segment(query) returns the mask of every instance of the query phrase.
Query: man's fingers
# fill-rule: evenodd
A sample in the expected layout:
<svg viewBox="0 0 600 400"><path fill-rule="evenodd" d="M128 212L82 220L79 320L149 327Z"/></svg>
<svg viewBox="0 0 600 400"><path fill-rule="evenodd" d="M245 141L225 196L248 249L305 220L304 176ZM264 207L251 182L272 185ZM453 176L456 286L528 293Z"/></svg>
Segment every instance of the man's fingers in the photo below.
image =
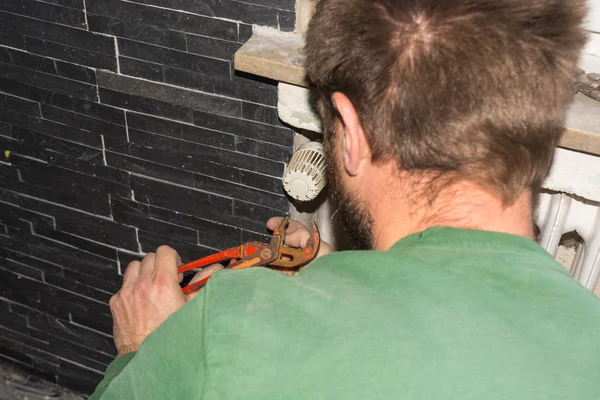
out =
<svg viewBox="0 0 600 400"><path fill-rule="evenodd" d="M181 264L181 259L175 250L168 246L160 246L157 250L154 262L155 266L154 273L154 281L160 281L177 283L180 281L177 266Z"/></svg>
<svg viewBox="0 0 600 400"><path fill-rule="evenodd" d="M203 269L197 273L195 275L189 283L189 285L190 285L199 281L211 275L224 268L224 266L220 264L215 264ZM192 299L196 296L198 292L197 292L187 295L187 297L188 301Z"/></svg>
<svg viewBox="0 0 600 400"><path fill-rule="evenodd" d="M155 267L155 253L148 253L141 262L138 281L149 279L152 277Z"/></svg>
<svg viewBox="0 0 600 400"><path fill-rule="evenodd" d="M296 247L305 247L307 242L310 237L310 232L307 227L300 222L295 220L291 220L288 225L286 231L286 235L285 244L289 246ZM271 230L275 229L283 219L283 217L274 217L269 219L267 223L267 227Z"/></svg>
<svg viewBox="0 0 600 400"><path fill-rule="evenodd" d="M287 233L292 233L299 229L308 229L301 222L294 220L290 220L288 226L286 230ZM277 228L277 227L281 222L284 218L285 217L271 217L267 222L267 227L272 231Z"/></svg>
<svg viewBox="0 0 600 400"><path fill-rule="evenodd" d="M310 238L311 234L310 230L300 222L295 220L291 220L286 231L285 244L291 247L305 248L309 238ZM333 249L329 244L324 241L321 241L317 257L327 254L333 251ZM283 217L273 217L268 220L267 225L268 229L274 230L283 219Z"/></svg>
<svg viewBox="0 0 600 400"><path fill-rule="evenodd" d="M131 261L125 271L123 279L123 283L122 288L129 286L133 284L138 280L140 268L141 263L138 261Z"/></svg>
<svg viewBox="0 0 600 400"><path fill-rule="evenodd" d="M289 234L287 234L285 240L285 244L289 246L294 247L302 248L306 247L307 242L311 235L308 229L301 229Z"/></svg>

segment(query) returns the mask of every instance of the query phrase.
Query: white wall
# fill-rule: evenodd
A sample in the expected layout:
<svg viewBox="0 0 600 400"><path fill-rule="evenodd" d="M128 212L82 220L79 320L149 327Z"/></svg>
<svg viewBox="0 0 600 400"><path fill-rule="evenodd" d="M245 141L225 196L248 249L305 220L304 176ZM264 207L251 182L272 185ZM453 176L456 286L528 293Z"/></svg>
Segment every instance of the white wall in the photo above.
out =
<svg viewBox="0 0 600 400"><path fill-rule="evenodd" d="M600 0L588 0L590 9L586 26L590 33L589 36L589 40L583 52L579 66L587 72L593 72L600 73Z"/></svg>

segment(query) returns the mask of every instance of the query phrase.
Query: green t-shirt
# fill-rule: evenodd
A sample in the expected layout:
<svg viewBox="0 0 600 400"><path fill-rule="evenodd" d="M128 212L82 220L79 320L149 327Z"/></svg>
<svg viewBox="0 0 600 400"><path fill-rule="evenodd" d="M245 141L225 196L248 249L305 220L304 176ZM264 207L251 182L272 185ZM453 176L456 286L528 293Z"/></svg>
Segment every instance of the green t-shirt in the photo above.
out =
<svg viewBox="0 0 600 400"><path fill-rule="evenodd" d="M392 399L600 399L600 300L580 286L547 252L526 238L497 233L446 228L434 228L399 241L389 251L338 252L319 258L294 278L263 268L219 272L196 298L172 316L145 340L138 353L121 357L111 364L93 399Z"/></svg>

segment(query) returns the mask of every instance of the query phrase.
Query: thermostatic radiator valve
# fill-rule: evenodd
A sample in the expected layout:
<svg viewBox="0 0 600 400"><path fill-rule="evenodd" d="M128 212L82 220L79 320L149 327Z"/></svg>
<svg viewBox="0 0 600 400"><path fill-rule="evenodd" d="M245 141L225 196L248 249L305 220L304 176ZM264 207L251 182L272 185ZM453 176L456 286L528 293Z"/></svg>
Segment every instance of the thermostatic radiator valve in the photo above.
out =
<svg viewBox="0 0 600 400"><path fill-rule="evenodd" d="M314 200L326 185L325 162L325 158L322 144L317 142L308 142L300 147L294 154L284 173L283 180L283 184L284 188L289 195L296 200L304 202Z"/></svg>

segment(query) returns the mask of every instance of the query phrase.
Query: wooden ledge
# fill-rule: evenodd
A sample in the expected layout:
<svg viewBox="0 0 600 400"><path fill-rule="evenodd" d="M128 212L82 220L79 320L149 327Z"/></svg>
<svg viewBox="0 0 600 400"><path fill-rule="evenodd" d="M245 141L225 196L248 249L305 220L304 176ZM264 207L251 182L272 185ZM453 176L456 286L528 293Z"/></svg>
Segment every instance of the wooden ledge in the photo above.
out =
<svg viewBox="0 0 600 400"><path fill-rule="evenodd" d="M565 123L566 130L559 144L562 147L595 155L600 155L600 102L592 99L582 94L577 94L567 111Z"/></svg>
<svg viewBox="0 0 600 400"><path fill-rule="evenodd" d="M305 58L302 52L304 41L300 35L279 32L268 29L255 28L255 33L236 53L234 59L235 69L241 71L275 80L300 86L307 87L306 75L304 67Z"/></svg>
<svg viewBox="0 0 600 400"><path fill-rule="evenodd" d="M304 41L302 37L295 34L283 33L270 29L256 27L254 34L248 42L241 47L235 55L234 63L237 70L264 77L296 86L280 85L279 113L282 120L297 127L316 131L320 131L320 122L314 113L314 109L309 103L309 97L307 93L302 93L308 91L304 64L305 58L302 51ZM577 94L567 112L565 123L566 130L558 146L578 151L600 156L600 103L582 94Z"/></svg>

